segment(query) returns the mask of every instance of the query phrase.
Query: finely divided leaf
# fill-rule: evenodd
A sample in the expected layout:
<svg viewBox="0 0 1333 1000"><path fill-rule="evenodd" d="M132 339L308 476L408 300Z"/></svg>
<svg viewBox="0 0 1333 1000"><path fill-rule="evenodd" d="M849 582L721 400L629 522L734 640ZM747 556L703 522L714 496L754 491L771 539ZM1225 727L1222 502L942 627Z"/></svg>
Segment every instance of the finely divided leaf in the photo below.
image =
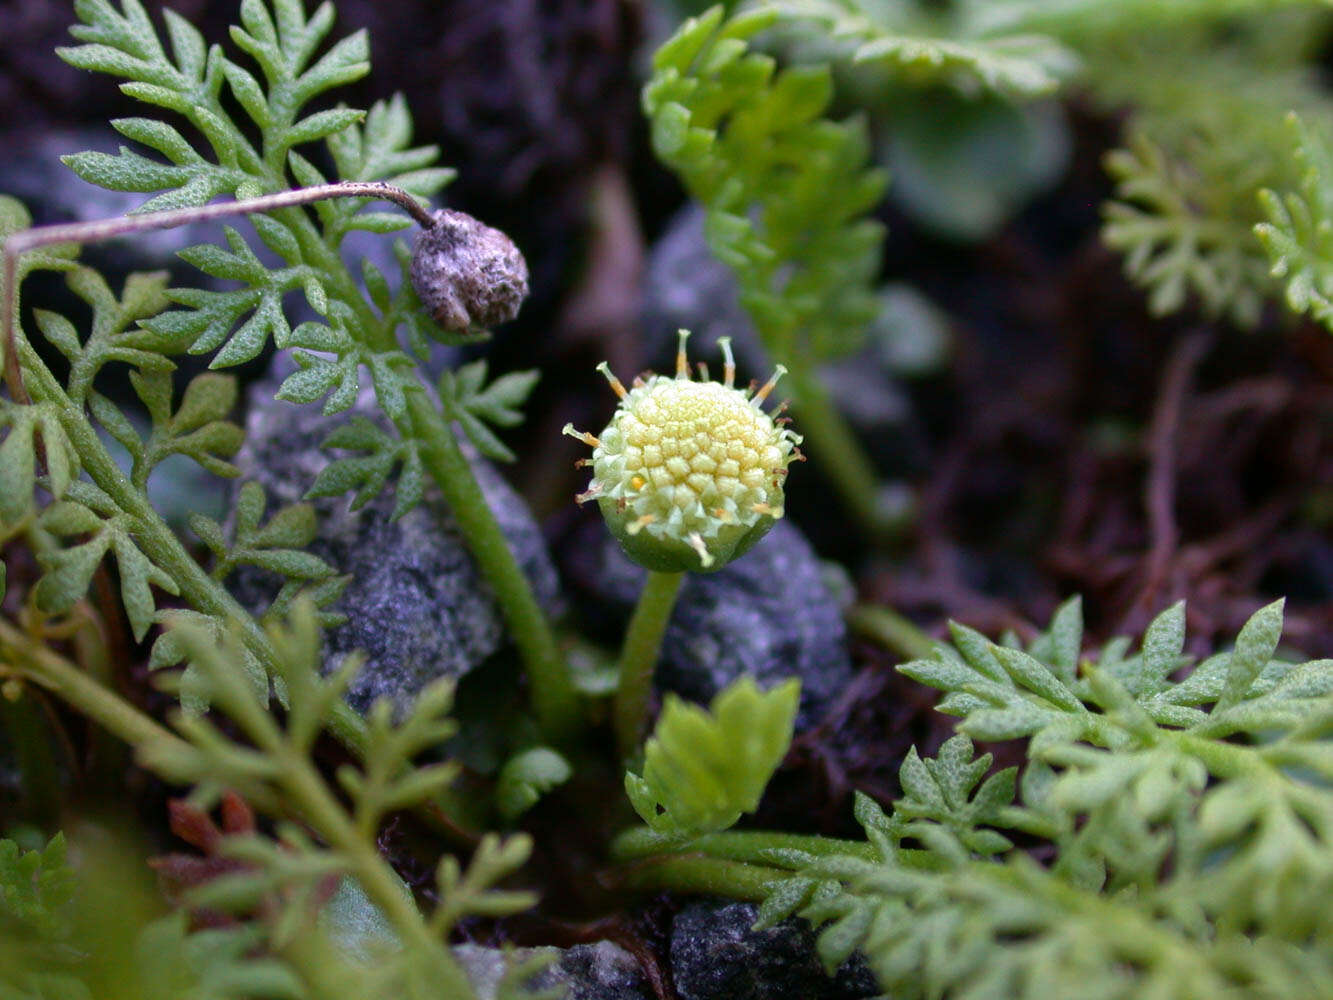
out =
<svg viewBox="0 0 1333 1000"><path fill-rule="evenodd" d="M1333 156L1326 138L1293 113L1287 118L1294 136L1295 156L1301 167L1299 190L1278 192L1268 189L1260 191L1260 199L1268 221L1255 225L1255 232L1271 260L1273 277L1285 280L1286 302L1295 312L1306 312L1333 330Z"/></svg>
<svg viewBox="0 0 1333 1000"><path fill-rule="evenodd" d="M521 409L541 375L535 370L507 373L486 384L487 363L484 359L463 366L455 372L445 371L440 377L438 389L446 415L460 424L472 442L482 454L495 460L510 462L515 461L515 455L490 429L489 425L509 427L519 424L523 418Z"/></svg>
<svg viewBox="0 0 1333 1000"><path fill-rule="evenodd" d="M650 120L654 149L708 210L706 233L712 252L737 273L741 300L770 352L782 356L803 355L816 360L852 352L878 305L870 286L878 275L882 227L867 217L882 195L887 177L869 166L869 142L863 120L835 122L825 117L833 94L828 67L792 67L777 73L773 58L749 50L748 39L775 19L776 11L740 14L723 23L721 7L701 17L688 20L658 53L653 77L643 90L642 101Z"/></svg>
<svg viewBox="0 0 1333 1000"><path fill-rule="evenodd" d="M709 711L668 695L654 732L645 745L643 774L626 773L625 789L637 813L654 831L673 837L688 838L723 830L735 823L742 813L755 811L767 783L787 752L799 699L799 684L794 678L762 694L751 677L745 676L732 683L715 697Z"/></svg>

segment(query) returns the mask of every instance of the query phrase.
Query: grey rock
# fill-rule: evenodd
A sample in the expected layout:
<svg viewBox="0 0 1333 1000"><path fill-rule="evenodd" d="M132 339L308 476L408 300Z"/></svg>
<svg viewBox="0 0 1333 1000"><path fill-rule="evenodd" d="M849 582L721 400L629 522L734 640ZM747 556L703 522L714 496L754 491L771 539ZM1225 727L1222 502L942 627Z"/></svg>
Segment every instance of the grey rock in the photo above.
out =
<svg viewBox="0 0 1333 1000"><path fill-rule="evenodd" d="M766 688L792 675L801 679L802 691L797 730L812 726L853 677L853 671L846 645L846 629L837 597L830 589L819 560L799 529L784 518L750 552L715 573L687 575L665 634L656 675L658 688L704 704L731 681L747 673ZM599 520L590 521L562 550L567 576L597 603L599 615L627 620L648 572L630 561Z"/></svg>
<svg viewBox="0 0 1333 1000"><path fill-rule="evenodd" d="M643 326L652 363L667 371L673 362L678 328L691 329L691 357L713 363L718 354L716 340L730 335L741 371L766 379L776 360L769 357L738 297L736 282L731 270L710 253L705 233L706 211L693 202L675 216L650 253L644 287ZM903 284L887 284L880 291L881 312L866 332L865 343L853 354L821 366L821 375L839 409L858 429L869 432L898 427L912 418L911 404L897 379L932 374L946 362L948 353L948 318L916 289Z"/></svg>
<svg viewBox="0 0 1333 1000"><path fill-rule="evenodd" d="M441 676L460 677L494 654L504 642L503 619L493 594L466 547L455 520L437 491L429 488L421 504L397 522L391 521L395 493L392 485L358 512L350 511L348 497L315 499L320 534L308 549L352 579L337 607L349 620L325 632L325 662L331 665L353 650L363 650L369 659L349 690L349 702L362 711L381 695L404 705L429 682ZM320 450L320 443L344 417L358 414L381 422L371 391L366 389L346 416L330 419L311 406L296 406L273 399L274 384L269 380L252 391L246 443L236 460L245 478L260 481L269 497L269 514L279 506L299 501L332 456ZM510 545L546 609L556 611L560 603L559 584L540 530L520 498L488 463L472 455L472 467ZM277 591L273 576L247 567L237 574L234 590L242 603L255 612L262 611Z"/></svg>
<svg viewBox="0 0 1333 1000"><path fill-rule="evenodd" d="M639 964L628 951L608 941L602 941L589 945L579 945L566 950L553 970L553 982L568 985L567 1000L650 1000L653 994Z"/></svg>
<svg viewBox="0 0 1333 1000"><path fill-rule="evenodd" d="M797 917L760 931L752 930L759 909L753 903L705 901L692 903L675 916L671 932L670 961L674 985L681 1000L860 1000L881 994L871 972L856 954L832 978L825 974L815 949L815 935L807 922Z"/></svg>
<svg viewBox="0 0 1333 1000"><path fill-rule="evenodd" d="M494 1000L501 980L515 964L546 953L553 955L552 963L528 982L536 990L560 985L566 989L565 1000L652 1000L654 995L636 961L628 952L608 940L589 945L579 945L566 950L550 949L513 949L509 951L473 945L457 946L453 950L478 993L478 1000Z"/></svg>
<svg viewBox="0 0 1333 1000"><path fill-rule="evenodd" d="M704 231L706 211L693 201L676 214L649 254L645 277L643 313L643 328L651 362L663 370L669 370L675 353L678 329L691 329L690 356L713 364L718 357L717 338L731 336L733 349L741 370L752 372L768 371L772 366L745 311L740 305L735 280L729 268L710 253Z"/></svg>

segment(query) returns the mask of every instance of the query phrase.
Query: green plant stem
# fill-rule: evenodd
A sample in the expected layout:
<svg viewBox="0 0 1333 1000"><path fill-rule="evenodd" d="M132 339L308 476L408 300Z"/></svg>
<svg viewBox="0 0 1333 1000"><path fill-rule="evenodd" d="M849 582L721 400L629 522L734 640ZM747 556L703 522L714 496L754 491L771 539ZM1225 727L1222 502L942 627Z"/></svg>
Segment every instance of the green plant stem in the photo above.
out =
<svg viewBox="0 0 1333 1000"><path fill-rule="evenodd" d="M703 854L715 859L744 862L763 862L766 853L777 850L798 851L814 856L849 855L873 862L879 856L875 847L867 842L820 836L759 831L730 831L706 835L683 843L664 836L646 827L634 827L615 837L610 850L612 858L622 861L680 853Z"/></svg>
<svg viewBox="0 0 1333 1000"><path fill-rule="evenodd" d="M811 442L812 459L827 475L842 502L876 544L883 545L899 537L904 524L889 515L880 502L881 480L868 456L845 419L832 402L812 363L792 364L786 379L799 432Z"/></svg>
<svg viewBox="0 0 1333 1000"><path fill-rule="evenodd" d="M629 759L637 749L647 715L653 677L664 633L685 575L681 573L650 571L628 627L619 663L619 680L613 704L613 719L619 753L622 759Z"/></svg>
<svg viewBox="0 0 1333 1000"><path fill-rule="evenodd" d="M0 664L22 677L48 690L119 738L134 746L157 744L179 753L192 753L191 746L119 696L88 676L75 665L44 644L36 641L8 622L0 618Z"/></svg>
<svg viewBox="0 0 1333 1000"><path fill-rule="evenodd" d="M767 898L778 885L794 877L792 872L765 866L695 855L680 854L676 855L661 855L637 861L618 870L615 877L622 886L633 889L656 890L668 889L679 893L695 893L758 902Z"/></svg>
<svg viewBox="0 0 1333 1000"><path fill-rule="evenodd" d="M570 673L555 635L490 508L450 426L423 392L408 392L409 414L423 445L422 461L442 492L462 530L464 538L495 593L528 672L533 706L547 739L566 743L579 726L579 705Z"/></svg>
<svg viewBox="0 0 1333 1000"><path fill-rule="evenodd" d="M868 604L857 604L846 613L847 625L857 634L873 641L906 660L930 658L934 653L935 641L908 619L885 606Z"/></svg>

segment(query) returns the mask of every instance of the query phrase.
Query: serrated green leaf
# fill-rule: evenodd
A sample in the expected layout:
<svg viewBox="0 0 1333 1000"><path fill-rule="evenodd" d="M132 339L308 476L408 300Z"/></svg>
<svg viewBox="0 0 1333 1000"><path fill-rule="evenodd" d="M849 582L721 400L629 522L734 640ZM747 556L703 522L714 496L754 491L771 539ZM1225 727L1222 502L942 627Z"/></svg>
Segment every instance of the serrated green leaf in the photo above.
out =
<svg viewBox="0 0 1333 1000"><path fill-rule="evenodd" d="M497 778L495 796L497 809L504 818L511 820L524 812L537 802L542 795L568 780L574 773L569 763L562 755L548 747L534 747L510 758L501 769Z"/></svg>
<svg viewBox="0 0 1333 1000"><path fill-rule="evenodd" d="M191 380L184 393L181 403L171 421L173 430L180 431L194 430L208 423L221 420L229 414L235 405L237 396L237 383L233 376L210 373L203 373Z"/></svg>
<svg viewBox="0 0 1333 1000"><path fill-rule="evenodd" d="M220 525L213 519L198 513L192 513L189 519L189 525L191 530L210 550L219 555L223 554L226 549L226 542Z"/></svg>
<svg viewBox="0 0 1333 1000"><path fill-rule="evenodd" d="M313 554L285 549L247 551L244 555L243 561L289 578L302 580L322 578L333 575L336 571L321 559Z"/></svg>
<svg viewBox="0 0 1333 1000"><path fill-rule="evenodd" d="M314 113L291 126L284 136L284 144L288 147L316 140L347 128L350 124L361 121L365 113L359 109L337 108Z"/></svg>
<svg viewBox="0 0 1333 1000"><path fill-rule="evenodd" d="M695 59L721 23L725 10L722 5L714 5L703 15L687 19L669 40L660 46L653 56L654 71L674 70L678 75L686 73Z"/></svg>
<svg viewBox="0 0 1333 1000"><path fill-rule="evenodd" d="M119 534L115 539L114 544L121 585L122 598L135 640L141 643L154 619L156 605L149 584L156 584L174 595L179 591L172 579L154 566L149 560L125 534Z"/></svg>
<svg viewBox="0 0 1333 1000"><path fill-rule="evenodd" d="M17 524L31 510L36 477L35 464L36 460L32 421L24 419L10 424L8 432L0 445L0 522L7 526Z"/></svg>
<svg viewBox="0 0 1333 1000"><path fill-rule="evenodd" d="M255 481L248 481L241 486L236 506L237 532L249 536L257 529L266 507L266 499L263 485Z"/></svg>
<svg viewBox="0 0 1333 1000"><path fill-rule="evenodd" d="M805 905L817 884L815 879L798 877L782 881L776 890L770 891L761 903L754 926L759 930L771 927L793 915Z"/></svg>
<svg viewBox="0 0 1333 1000"><path fill-rule="evenodd" d="M67 537L99 531L102 526L102 519L82 504L70 502L58 502L49 506L42 512L41 521L44 529L62 537Z"/></svg>
<svg viewBox="0 0 1333 1000"><path fill-rule="evenodd" d="M68 359L73 360L81 353L82 344L73 324L67 319L59 314L35 308L33 315L43 336L59 350Z"/></svg>
<svg viewBox="0 0 1333 1000"><path fill-rule="evenodd" d="M1014 681L1056 706L1067 711L1077 711L1082 708L1082 703L1051 669L1032 656L1021 651L995 646L992 650Z"/></svg>
<svg viewBox="0 0 1333 1000"><path fill-rule="evenodd" d="M43 561L46 571L38 582L34 593L39 607L52 614L63 614L85 595L94 574L111 542L110 533L103 531L87 542L49 554Z"/></svg>
<svg viewBox="0 0 1333 1000"><path fill-rule="evenodd" d="M771 775L785 756L799 699L799 684L792 679L762 694L749 676L743 676L716 695L708 712L669 695L653 734L645 745L643 776L626 773L625 788L637 813L654 831L676 837L689 837L724 829L735 823L742 813L754 811Z"/></svg>
<svg viewBox="0 0 1333 1000"><path fill-rule="evenodd" d="M853 350L860 332L875 314L868 283L877 276L881 231L877 224L855 217L870 210L883 191L885 177L868 167L869 147L861 120L837 124L824 117L831 94L827 68L801 67L773 76L774 59L748 50L744 41L755 25L772 20L773 10L759 21L742 14L723 24L718 12L686 23L659 51L654 77L643 89L643 105L650 119L654 149L708 210L705 230L712 252L737 273L741 300L770 352L785 357L798 350L822 359ZM819 156L788 156L779 150L820 149Z"/></svg>
<svg viewBox="0 0 1333 1000"><path fill-rule="evenodd" d="M446 412L451 419L457 421L473 443L483 455L498 461L513 461L515 456L486 425L513 426L522 421L521 407L531 392L540 376L536 371L506 373L486 386L487 364L485 359L462 366L455 372L445 371L439 379L439 392Z"/></svg>
<svg viewBox="0 0 1333 1000"><path fill-rule="evenodd" d="M407 450L395 487L395 503L390 520L399 520L418 505L423 497L425 485L425 477L423 464L417 449L413 448Z"/></svg>
<svg viewBox="0 0 1333 1000"><path fill-rule="evenodd" d="M1052 94L1078 69L1079 61L1074 53L1051 38L1034 36L954 41L949 39L888 35L871 39L857 48L854 59L858 63L876 63L892 65L916 78L935 77L971 96L982 87L1005 96L1032 98Z"/></svg>
<svg viewBox="0 0 1333 1000"><path fill-rule="evenodd" d="M1255 225L1255 231L1271 262L1271 275L1286 280L1286 301L1293 310L1308 313L1328 327L1333 327L1333 239L1329 220L1333 215L1333 156L1330 152L1326 130L1322 131L1292 110L1287 116L1286 123L1293 147L1296 164L1300 167L1298 189L1279 192L1265 189L1258 193L1267 221Z"/></svg>
<svg viewBox="0 0 1333 1000"><path fill-rule="evenodd" d="M1272 658L1282 631L1284 601L1279 600L1259 610L1248 620L1238 636L1228 664L1225 684L1220 694L1214 712L1230 707L1245 697L1251 685Z"/></svg>
<svg viewBox="0 0 1333 1000"><path fill-rule="evenodd" d="M1154 618L1145 631L1142 647L1142 655L1146 669L1163 679L1179 666L1179 659L1183 650L1185 633L1185 601L1178 601L1161 612Z"/></svg>

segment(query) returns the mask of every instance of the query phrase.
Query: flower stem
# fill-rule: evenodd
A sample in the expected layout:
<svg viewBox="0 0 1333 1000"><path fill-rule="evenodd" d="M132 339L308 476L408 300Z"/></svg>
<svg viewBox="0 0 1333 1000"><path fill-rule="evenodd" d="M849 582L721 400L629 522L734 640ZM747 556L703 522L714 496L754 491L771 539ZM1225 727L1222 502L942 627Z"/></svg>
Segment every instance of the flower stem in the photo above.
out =
<svg viewBox="0 0 1333 1000"><path fill-rule="evenodd" d="M660 650L663 635L685 575L680 572L650 571L626 633L619 664L619 681L614 701L613 717L619 753L622 759L628 759L637 748L647 714L653 676Z"/></svg>
<svg viewBox="0 0 1333 1000"><path fill-rule="evenodd" d="M869 604L856 604L846 614L847 623L853 632L876 643L905 660L924 659L934 656L935 641L910 620L885 606Z"/></svg>
<svg viewBox="0 0 1333 1000"><path fill-rule="evenodd" d="M814 835L753 831L728 831L702 836L684 843L672 840L645 827L636 827L625 831L616 837L611 846L611 857L623 861L676 853L704 854L715 859L742 862L763 862L768 851L797 851L815 856L836 855L852 855L872 862L879 857L877 849L867 841L858 841Z"/></svg>
<svg viewBox="0 0 1333 1000"><path fill-rule="evenodd" d="M767 898L778 884L794 877L794 873L770 867L697 855L680 854L676 855L659 855L630 864L617 871L616 878L626 888L668 890L681 893L695 893L758 902Z"/></svg>
<svg viewBox="0 0 1333 1000"><path fill-rule="evenodd" d="M32 639L21 630L0 618L0 669L6 669L52 692L81 713L124 741L136 747L156 743L179 752L190 752L189 745L115 693L87 675L75 665L44 644Z"/></svg>
<svg viewBox="0 0 1333 1000"><path fill-rule="evenodd" d="M462 530L466 543L493 589L527 669L534 709L546 736L556 742L566 741L576 730L579 720L579 705L567 665L549 623L512 552L449 425L421 391L408 393L410 416L425 446L421 458L443 494Z"/></svg>

